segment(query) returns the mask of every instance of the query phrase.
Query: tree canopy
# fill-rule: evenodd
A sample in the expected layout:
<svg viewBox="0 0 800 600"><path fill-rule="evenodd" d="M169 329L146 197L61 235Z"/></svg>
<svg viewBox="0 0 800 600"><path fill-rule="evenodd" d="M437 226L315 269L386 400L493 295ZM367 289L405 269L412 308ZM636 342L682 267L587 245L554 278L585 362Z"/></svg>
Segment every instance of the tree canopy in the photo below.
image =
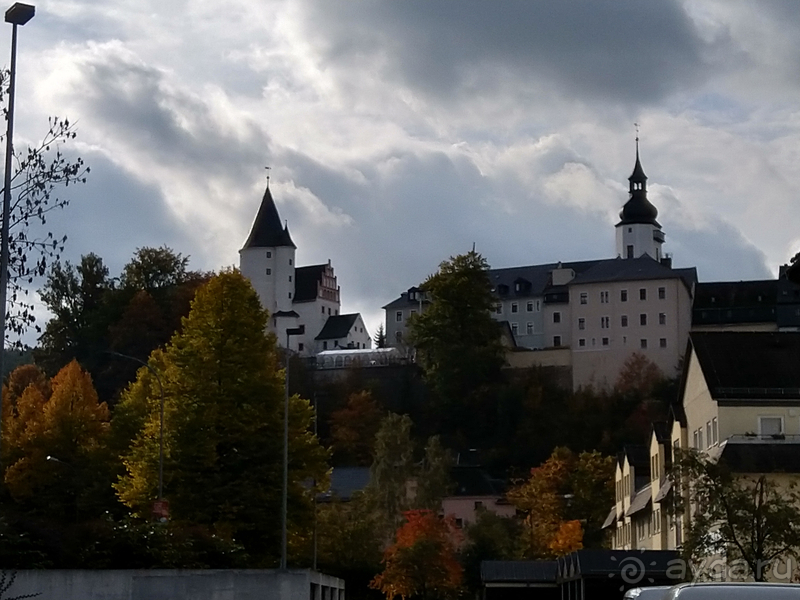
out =
<svg viewBox="0 0 800 600"><path fill-rule="evenodd" d="M282 468L283 376L274 335L264 333L268 317L250 283L234 270L217 275L198 291L182 331L175 336L153 368L162 370L165 407L165 490L174 520L206 525L223 538L238 540L252 557L267 566L277 556L279 545ZM290 462L289 515L296 544L302 543L303 525L311 524L313 491L304 484L309 480L325 481L327 453L310 430L313 414L309 402L294 395L290 402ZM146 516L157 491L160 398L153 398L151 385L139 389L134 386L124 395L121 407L136 415L135 403L142 403L141 391L148 390L147 413L141 430L135 438L124 461L127 473L116 486L121 500L137 514Z"/></svg>

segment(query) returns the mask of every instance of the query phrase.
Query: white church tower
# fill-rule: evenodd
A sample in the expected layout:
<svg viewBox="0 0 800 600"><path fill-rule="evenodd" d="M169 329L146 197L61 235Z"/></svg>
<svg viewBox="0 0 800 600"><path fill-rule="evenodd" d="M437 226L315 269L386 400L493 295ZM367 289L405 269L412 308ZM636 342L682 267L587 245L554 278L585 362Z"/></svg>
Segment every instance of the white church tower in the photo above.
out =
<svg viewBox="0 0 800 600"><path fill-rule="evenodd" d="M665 239L660 225L656 220L658 212L655 206L648 201L646 185L647 178L640 163L638 137L636 141L636 160L634 170L629 179L630 185L629 189L630 197L620 214L621 221L616 225L616 243L617 255L622 258L638 258L646 254L660 263L662 256L662 245Z"/></svg>
<svg viewBox="0 0 800 600"><path fill-rule="evenodd" d="M268 184L249 236L240 252L240 272L250 280L260 299L263 307L270 313L269 329L278 335L279 340L285 339L286 328L296 328L299 315L293 309L293 297L295 289L295 257L296 247L289 233L288 224L283 227Z"/></svg>

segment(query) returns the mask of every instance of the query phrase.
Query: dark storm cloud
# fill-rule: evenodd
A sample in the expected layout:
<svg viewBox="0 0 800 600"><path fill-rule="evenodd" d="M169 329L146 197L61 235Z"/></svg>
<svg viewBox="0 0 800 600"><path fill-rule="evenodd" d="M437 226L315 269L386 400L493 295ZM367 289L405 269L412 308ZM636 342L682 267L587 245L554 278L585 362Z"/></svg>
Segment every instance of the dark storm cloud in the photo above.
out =
<svg viewBox="0 0 800 600"><path fill-rule="evenodd" d="M585 101L602 99L627 103L655 102L674 90L700 82L710 67L706 62L707 48L678 1L644 2L637 0L594 0L590 2L536 1L532 0L435 2L410 0L400 2L308 0L312 8L308 21L315 39L321 42L329 65L368 66L376 56L384 61L381 75L430 94L445 98L466 93L485 95L510 73L514 87L527 88L531 82L546 89L556 85L560 92Z"/></svg>

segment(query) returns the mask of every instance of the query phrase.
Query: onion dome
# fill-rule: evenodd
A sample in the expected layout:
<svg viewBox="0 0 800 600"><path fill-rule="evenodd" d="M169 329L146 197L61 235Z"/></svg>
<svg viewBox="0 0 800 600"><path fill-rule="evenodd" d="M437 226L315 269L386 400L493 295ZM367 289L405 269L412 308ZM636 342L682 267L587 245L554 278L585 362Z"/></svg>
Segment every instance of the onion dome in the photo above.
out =
<svg viewBox="0 0 800 600"><path fill-rule="evenodd" d="M641 165L639 157L638 142L637 137L636 160L634 169L632 174L629 178L629 189L630 197L620 213L621 220L620 224L633 224L637 223L659 225L656 220L658 213L657 208L647 200L646 184L647 178Z"/></svg>

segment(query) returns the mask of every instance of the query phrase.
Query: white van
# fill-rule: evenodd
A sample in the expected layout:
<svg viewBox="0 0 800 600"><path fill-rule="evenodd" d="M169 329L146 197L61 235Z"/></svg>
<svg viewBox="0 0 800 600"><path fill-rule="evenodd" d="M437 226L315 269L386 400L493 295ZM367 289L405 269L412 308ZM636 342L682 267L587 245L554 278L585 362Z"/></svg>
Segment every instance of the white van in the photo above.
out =
<svg viewBox="0 0 800 600"><path fill-rule="evenodd" d="M653 586L649 587L641 587L633 588L625 592L622 600L662 600L671 588L670 586Z"/></svg>
<svg viewBox="0 0 800 600"><path fill-rule="evenodd" d="M716 599L733 600L755 600L759 599L772 600L800 600L800 585L796 584L768 583L755 583L709 582L707 583L698 583L680 584L674 587L664 596L664 600L712 600Z"/></svg>

